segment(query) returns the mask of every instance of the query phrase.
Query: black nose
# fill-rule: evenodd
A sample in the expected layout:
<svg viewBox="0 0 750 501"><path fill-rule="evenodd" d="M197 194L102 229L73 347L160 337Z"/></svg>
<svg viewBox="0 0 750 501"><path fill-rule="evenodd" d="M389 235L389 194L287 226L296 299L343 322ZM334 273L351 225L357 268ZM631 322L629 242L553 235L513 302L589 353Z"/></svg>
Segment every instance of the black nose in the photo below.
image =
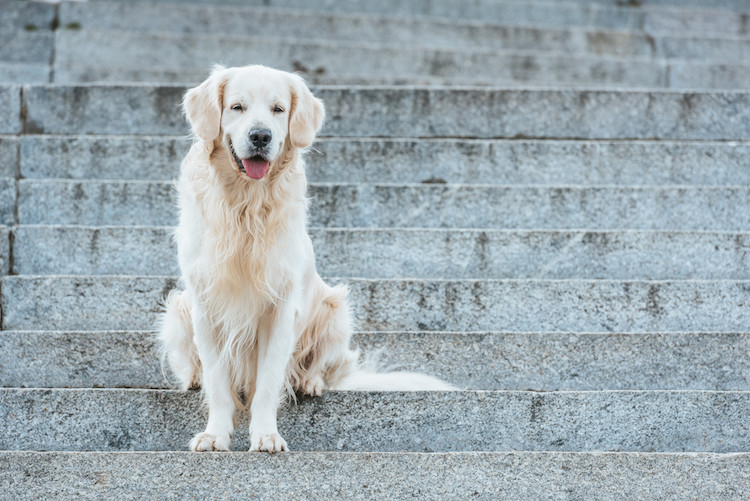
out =
<svg viewBox="0 0 750 501"><path fill-rule="evenodd" d="M270 130L266 129L254 129L250 131L249 136L251 143L257 148L263 148L267 146L270 142L272 138L272 134Z"/></svg>

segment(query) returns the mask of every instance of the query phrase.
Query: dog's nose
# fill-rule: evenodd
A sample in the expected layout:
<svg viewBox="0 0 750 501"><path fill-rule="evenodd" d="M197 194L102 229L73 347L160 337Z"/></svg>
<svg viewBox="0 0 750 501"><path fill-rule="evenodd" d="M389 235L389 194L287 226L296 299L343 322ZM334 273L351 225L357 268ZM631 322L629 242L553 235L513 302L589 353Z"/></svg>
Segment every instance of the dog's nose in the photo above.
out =
<svg viewBox="0 0 750 501"><path fill-rule="evenodd" d="M272 138L272 134L270 130L266 129L254 129L250 131L249 136L251 143L257 148L263 148L267 146L270 142Z"/></svg>

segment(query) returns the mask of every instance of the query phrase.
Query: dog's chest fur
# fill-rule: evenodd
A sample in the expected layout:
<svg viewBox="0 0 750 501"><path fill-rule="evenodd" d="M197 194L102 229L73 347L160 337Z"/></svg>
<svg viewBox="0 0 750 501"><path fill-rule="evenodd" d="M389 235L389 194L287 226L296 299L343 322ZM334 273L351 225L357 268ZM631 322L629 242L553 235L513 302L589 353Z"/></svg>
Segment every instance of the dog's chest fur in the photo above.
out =
<svg viewBox="0 0 750 501"><path fill-rule="evenodd" d="M285 171L268 183L247 182L243 179L224 179L209 166L208 156L204 162L189 162L196 167L183 170L178 186L181 210L181 219L176 235L180 265L189 286L205 301L214 302L223 309L239 301L237 305L252 316L260 314L291 293L290 283L298 283L305 270L298 268L312 249L306 231L307 204L305 198L306 181L302 170L295 164L284 166Z"/></svg>

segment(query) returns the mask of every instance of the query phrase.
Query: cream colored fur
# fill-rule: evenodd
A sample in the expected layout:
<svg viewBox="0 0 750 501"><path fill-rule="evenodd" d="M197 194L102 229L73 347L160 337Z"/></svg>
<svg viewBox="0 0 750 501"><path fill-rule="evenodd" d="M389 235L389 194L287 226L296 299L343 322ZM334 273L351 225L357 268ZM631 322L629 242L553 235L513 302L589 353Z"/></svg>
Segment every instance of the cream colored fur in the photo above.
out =
<svg viewBox="0 0 750 501"><path fill-rule="evenodd" d="M164 356L183 389L201 386L209 411L207 429L194 437L189 446L192 451L229 450L236 409L250 402L250 450L275 452L289 449L277 429L276 415L284 391L320 395L324 389L413 390L450 389L449 385L430 377L411 373L378 374L357 366L358 353L349 348L352 326L345 286L329 287L316 272L312 244L306 230L307 206L303 152L311 145L324 119L324 103L315 98L299 76L259 66L226 69L218 66L204 83L186 93L183 106L196 138L183 163L176 187L179 195L180 222L175 234L184 290L169 295L160 333ZM253 179L242 171L234 156L242 160L254 150L249 131L260 128L270 131L272 137L265 156L271 163L262 179Z"/></svg>

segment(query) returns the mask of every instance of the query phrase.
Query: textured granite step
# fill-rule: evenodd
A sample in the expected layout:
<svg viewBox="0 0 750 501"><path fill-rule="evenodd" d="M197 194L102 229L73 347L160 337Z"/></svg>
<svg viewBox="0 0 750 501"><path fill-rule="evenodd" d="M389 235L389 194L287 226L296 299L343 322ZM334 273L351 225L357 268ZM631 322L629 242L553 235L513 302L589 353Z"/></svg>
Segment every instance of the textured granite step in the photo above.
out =
<svg viewBox="0 0 750 501"><path fill-rule="evenodd" d="M741 332L709 333L623 333L391 332L361 332L354 335L353 343L366 353L380 352L382 366L433 374L462 388L488 390L586 391L597 390L695 390L750 391L750 363L746 355L750 347L750 334ZM84 387L170 388L172 383L161 370L154 331L5 331L0 334L0 350L4 355L4 363L0 365L0 387Z"/></svg>
<svg viewBox="0 0 750 501"><path fill-rule="evenodd" d="M288 453L271 457L259 454L193 454L185 452L141 453L0 452L0 483L14 500L52 499L153 498L158 491L159 497L202 500L214 494L239 498L253 496L263 499L275 498L356 501L377 498L406 499L462 499L493 500L505 497L512 499L593 499L617 501L625 499L704 499L732 501L750 496L749 454L679 453L569 453L547 452L447 453Z"/></svg>
<svg viewBox="0 0 750 501"><path fill-rule="evenodd" d="M434 183L628 185L713 185L750 184L750 144L745 142L607 141L403 139L354 139L322 138L315 142L313 151L306 156L308 179L313 182ZM190 143L186 137L134 136L30 136L0 138L0 169L6 168L8 178L15 176L15 165L23 178L47 178L165 180L176 178Z"/></svg>
<svg viewBox="0 0 750 501"><path fill-rule="evenodd" d="M396 0L386 0L376 3L364 0L189 0L181 3L205 3L213 5L246 5L251 6L339 13L346 12L362 13L366 12L378 15L401 16L405 15L414 16L485 19L499 17L513 9L526 5L529 11L536 10L535 15L541 19L552 18L560 12L580 11L582 7L587 8L590 16L602 13L603 16L612 11L626 19L637 18L642 13L655 7L682 10L693 10L706 11L706 0L640 0L637 5L633 3L623 3L623 0L598 0L538 1L522 2L518 0L476 0L466 4L453 2L449 0L414 0L410 2L400 2ZM743 12L747 10L746 0L712 0L711 10L718 9ZM116 0L129 5L142 0ZM175 0L154 0L160 3L175 4ZM558 21L567 25L564 16ZM545 11L555 6L561 9Z"/></svg>
<svg viewBox="0 0 750 501"><path fill-rule="evenodd" d="M78 2L62 2L59 15L60 26L75 26L81 29L136 29L145 31L195 33L234 33L246 30L259 33L268 28L268 36L310 36L326 38L348 34L354 40L362 40L368 37L379 40L397 40L396 36L409 37L407 31L422 35L413 41L420 43L441 31L449 38L454 37L452 30L464 30L468 24L476 28L470 37L476 37L479 43L497 43L492 37L498 27L539 27L631 30L635 32L645 31L652 34L674 34L678 35L708 33L723 36L748 35L748 25L741 12L720 9L659 7L638 8L564 2L536 1L511 1L499 2L475 1L470 3L430 2L415 1L394 5L390 2L371 3L334 1L297 3L265 2L263 6L247 4L202 5L195 3L141 3L89 1L85 5ZM476 36L483 30L487 34L483 37ZM296 30L290 30L289 25L295 25ZM437 44L447 41L436 39Z"/></svg>
<svg viewBox="0 0 750 501"><path fill-rule="evenodd" d="M502 138L615 139L737 140L750 138L750 92L694 92L571 90L530 90L458 88L366 87L316 87L314 92L327 103L328 117L321 136L345 136ZM24 88L24 132L42 134L134 134L179 135L188 132L179 108L185 86L119 85L87 85L83 86L32 86ZM0 99L7 93L9 99L19 99L19 89L2 88ZM19 115L7 112L9 119L19 123L20 107L16 107Z"/></svg>
<svg viewBox="0 0 750 501"><path fill-rule="evenodd" d="M649 229L742 231L750 227L750 186L548 186L404 184L310 184L310 225L334 227L385 227L565 229ZM169 226L176 224L177 212L174 203L175 194L171 183L155 181L105 181L21 180L18 184L18 222L24 224L139 225Z"/></svg>
<svg viewBox="0 0 750 501"><path fill-rule="evenodd" d="M191 62L169 68L170 63L152 62L147 67L137 63L127 66L88 65L86 60L55 65L54 82L66 84L81 82L109 83L134 82L202 82L218 53L220 61L233 66L242 66L250 61L299 73L311 84L347 85L496 86L515 88L521 86L543 86L605 88L687 88L746 89L750 80L748 67L684 62L676 63L635 59L616 59L605 57L576 56L496 51L491 49L471 53L445 50L417 51L395 47L391 48L372 47L350 48L329 44L301 41L288 45L271 42L264 39L248 44L244 38L242 49L233 55L220 48L207 47L203 40L197 43L200 49L208 52L191 58ZM178 42L161 40L143 49L145 54L161 53L160 44L171 47ZM246 53L257 50L259 56L248 59ZM70 50L75 53L80 42L74 41ZM102 59L111 59L116 56L101 54ZM234 50L235 44L228 44L229 50Z"/></svg>
<svg viewBox="0 0 750 501"><path fill-rule="evenodd" d="M750 409L750 392L664 391L566 392L453 391L449 392L330 392L319 398L306 398L284 406L279 413L279 430L293 450L379 452L549 451L712 452L741 452L750 448L750 429L746 417ZM0 438L0 450L92 450L113 451L132 450L155 451L185 450L190 439L205 426L199 393L162 390L72 389L0 389L0 414L6 431ZM233 450L247 450L246 415L239 419Z"/></svg>
<svg viewBox="0 0 750 501"><path fill-rule="evenodd" d="M365 278L438 278L461 279L481 278L694 279L750 279L750 233L631 231L552 231L383 229L375 230L312 228L310 232L315 247L317 268L321 274L332 276L353 276ZM100 275L179 275L175 249L171 243L172 228L134 227L20 226L13 230L13 275L63 274Z"/></svg>
<svg viewBox="0 0 750 501"><path fill-rule="evenodd" d="M466 50L464 57L473 54L490 54L495 51L550 52L559 56L566 55L693 60L741 64L750 48L750 40L745 38L716 38L689 36L659 36L619 31L597 31L526 27L501 27L478 24L462 26L453 22L433 23L411 20L376 22L366 18L321 23L314 19L280 22L258 16L256 29L240 14L231 16L218 14L225 29L212 33L165 33L159 30L149 34L130 27L129 16L123 16L119 27L109 28L96 26L83 30L58 30L55 41L55 64L61 67L76 65L129 68L152 67L178 68L208 66L220 59L230 66L247 64L248 54L257 62L278 60L281 55L298 57L301 64L324 64L327 72L339 73L348 64L355 64L351 71L368 73L381 66L373 56L380 52L394 64L389 70L399 73L408 67L399 63L399 50L413 62L419 61L421 57L433 62L432 50ZM163 22L169 23L169 17L132 12L134 16L159 18ZM348 56L352 59L336 64L336 59ZM243 32L243 20L245 32L250 36L240 37L235 34ZM172 10L172 16L182 17L180 12ZM309 28L298 28L300 21ZM324 52L332 53L325 59Z"/></svg>
<svg viewBox="0 0 750 501"><path fill-rule="evenodd" d="M365 330L530 331L630 332L699 331L744 331L750 321L750 282L729 280L700 281L527 280L382 280L349 279L350 296L354 315L360 328ZM176 280L170 277L74 276L21 277L9 275L2 280L3 329L11 330L150 330L156 327L165 294L175 286ZM334 278L329 283L342 282Z"/></svg>

